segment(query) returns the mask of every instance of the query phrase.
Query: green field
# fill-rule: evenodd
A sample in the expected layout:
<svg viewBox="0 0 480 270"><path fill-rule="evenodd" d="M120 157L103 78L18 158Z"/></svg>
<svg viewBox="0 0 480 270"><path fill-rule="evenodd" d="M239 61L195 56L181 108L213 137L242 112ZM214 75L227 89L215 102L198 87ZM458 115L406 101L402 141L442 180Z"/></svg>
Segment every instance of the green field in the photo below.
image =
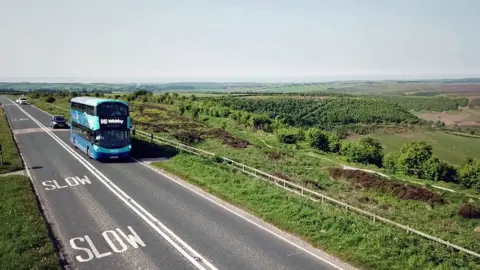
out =
<svg viewBox="0 0 480 270"><path fill-rule="evenodd" d="M2 198L0 204L0 220L2 220L2 226L0 226L0 259L3 269L60 269L58 259L55 253L53 244L48 234L46 224L40 212L29 178L15 175L0 177L0 197Z"/></svg>
<svg viewBox="0 0 480 270"><path fill-rule="evenodd" d="M417 141L422 140L433 146L433 152L440 158L453 164L459 165L463 163L466 159L468 157L480 159L480 139L472 137L460 136L452 134L448 134L440 131L429 132L398 134L385 134L371 135L374 137L379 139L384 146L386 152L398 151L406 141Z"/></svg>
<svg viewBox="0 0 480 270"><path fill-rule="evenodd" d="M12 175L10 176L0 176L0 220L2 220L2 226L0 226L0 259L3 269L60 269L58 259L55 253L53 244L49 236L46 225L41 213L29 178L22 175ZM4 113L3 108L0 108L0 142L2 145L4 160L4 165L0 166L0 173L5 173L12 172L23 169L23 164L12 134Z"/></svg>
<svg viewBox="0 0 480 270"><path fill-rule="evenodd" d="M3 165L0 165L0 174L11 172L23 169L23 164L19 154L9 125L5 114L3 108L0 107L0 143L2 147L3 161Z"/></svg>

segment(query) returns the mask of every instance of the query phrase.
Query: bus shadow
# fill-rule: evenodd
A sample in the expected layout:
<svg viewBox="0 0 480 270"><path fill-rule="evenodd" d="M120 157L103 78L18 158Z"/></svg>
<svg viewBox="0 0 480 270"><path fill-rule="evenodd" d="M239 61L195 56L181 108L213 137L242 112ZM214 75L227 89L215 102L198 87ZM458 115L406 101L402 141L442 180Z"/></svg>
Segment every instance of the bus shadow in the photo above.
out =
<svg viewBox="0 0 480 270"><path fill-rule="evenodd" d="M103 163L135 163L139 160L146 161L164 161L176 156L179 152L178 150L170 146L166 145L159 145L155 143L150 143L146 141L132 138L131 143L132 147L131 154L131 158L114 160L112 159L100 159L96 161Z"/></svg>
<svg viewBox="0 0 480 270"><path fill-rule="evenodd" d="M177 155L179 151L173 147L166 145L161 145L154 143L152 143L134 138L132 138L132 145L131 156L136 159L153 159L167 160Z"/></svg>

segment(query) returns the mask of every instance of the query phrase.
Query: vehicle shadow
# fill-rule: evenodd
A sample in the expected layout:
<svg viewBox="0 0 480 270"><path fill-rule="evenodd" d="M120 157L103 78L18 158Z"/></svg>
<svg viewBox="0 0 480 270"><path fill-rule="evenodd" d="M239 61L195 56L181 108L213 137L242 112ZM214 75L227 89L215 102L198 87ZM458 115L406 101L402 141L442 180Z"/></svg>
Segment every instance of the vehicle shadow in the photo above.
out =
<svg viewBox="0 0 480 270"><path fill-rule="evenodd" d="M135 138L132 138L131 145L132 143L131 158L122 160L99 160L99 162L104 163L134 163L138 160L142 160L161 161L167 160L177 155L179 151L173 147L166 145L160 145L155 143L151 143L146 141Z"/></svg>

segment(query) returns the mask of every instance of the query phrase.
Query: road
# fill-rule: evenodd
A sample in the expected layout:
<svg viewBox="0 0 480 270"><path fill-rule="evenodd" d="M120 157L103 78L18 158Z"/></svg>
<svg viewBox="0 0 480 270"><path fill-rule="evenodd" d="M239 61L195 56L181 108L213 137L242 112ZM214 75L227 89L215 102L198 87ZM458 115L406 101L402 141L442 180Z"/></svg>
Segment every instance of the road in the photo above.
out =
<svg viewBox="0 0 480 270"><path fill-rule="evenodd" d="M104 163L89 159L81 152L70 144L68 130L53 130L48 127L50 115L30 105L18 105L6 98L0 97L17 142L37 192L45 214L69 268L80 269L276 269L353 269L352 267L244 212L200 190L181 180L167 176L147 164L133 160L122 163Z"/></svg>

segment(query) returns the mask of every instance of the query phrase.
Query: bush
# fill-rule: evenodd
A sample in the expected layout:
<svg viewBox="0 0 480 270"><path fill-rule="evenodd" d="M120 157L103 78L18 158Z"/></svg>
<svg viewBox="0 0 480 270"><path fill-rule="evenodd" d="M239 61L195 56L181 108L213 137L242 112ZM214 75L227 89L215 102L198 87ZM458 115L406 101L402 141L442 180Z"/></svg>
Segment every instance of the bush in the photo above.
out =
<svg viewBox="0 0 480 270"><path fill-rule="evenodd" d="M459 215L465 218L471 219L474 218L480 218L480 207L476 206L473 205L468 203L465 203L461 205L458 212Z"/></svg>
<svg viewBox="0 0 480 270"><path fill-rule="evenodd" d="M400 172L404 173L406 175L412 175L421 178L423 173L424 167L424 163L432 157L432 146L423 141L406 142L402 148L401 148L397 166Z"/></svg>
<svg viewBox="0 0 480 270"><path fill-rule="evenodd" d="M422 164L423 170L421 177L421 178L436 181L445 180L448 173L448 164L444 162L439 160L439 158L435 156L431 156L429 159Z"/></svg>
<svg viewBox="0 0 480 270"><path fill-rule="evenodd" d="M396 173L397 171L397 164L399 157L399 153L397 152L391 152L384 156L383 163L384 168L390 173Z"/></svg>
<svg viewBox="0 0 480 270"><path fill-rule="evenodd" d="M367 136L363 138L356 142L346 142L342 145L341 149L341 153L346 156L348 162L356 162L366 164L373 164L379 167L383 166L382 165L383 157L383 148L379 140Z"/></svg>
<svg viewBox="0 0 480 270"><path fill-rule="evenodd" d="M280 142L287 144L294 144L298 142L303 141L305 138L304 132L302 129L298 128L282 128L277 131L277 137Z"/></svg>
<svg viewBox="0 0 480 270"><path fill-rule="evenodd" d="M323 131L318 128L311 128L307 131L306 135L306 139L309 145L314 148L323 151L327 152L330 150L329 145L329 138L327 133Z"/></svg>
<svg viewBox="0 0 480 270"><path fill-rule="evenodd" d="M460 183L466 188L473 188L480 189L480 164L476 161L471 158L467 158L467 159L458 170L458 175Z"/></svg>
<svg viewBox="0 0 480 270"><path fill-rule="evenodd" d="M45 100L46 102L50 103L54 103L56 101L55 97L51 96L47 96Z"/></svg>

